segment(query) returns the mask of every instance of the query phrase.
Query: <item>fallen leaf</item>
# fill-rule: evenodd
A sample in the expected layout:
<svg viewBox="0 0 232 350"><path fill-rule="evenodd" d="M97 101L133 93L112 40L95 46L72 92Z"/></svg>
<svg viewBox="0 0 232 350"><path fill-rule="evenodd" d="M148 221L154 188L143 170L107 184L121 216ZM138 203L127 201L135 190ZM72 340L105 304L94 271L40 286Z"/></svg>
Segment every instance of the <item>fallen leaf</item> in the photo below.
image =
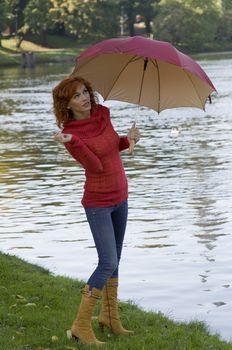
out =
<svg viewBox="0 0 232 350"><path fill-rule="evenodd" d="M17 294L16 297L16 299L24 299L26 298L21 295Z"/></svg>
<svg viewBox="0 0 232 350"><path fill-rule="evenodd" d="M66 333L68 339L72 339L72 334L71 330L67 330Z"/></svg>
<svg viewBox="0 0 232 350"><path fill-rule="evenodd" d="M0 286L0 289L2 289L6 291L7 291L7 288L4 286Z"/></svg>
<svg viewBox="0 0 232 350"><path fill-rule="evenodd" d="M24 306L27 307L35 307L37 305L34 303L28 303Z"/></svg>
<svg viewBox="0 0 232 350"><path fill-rule="evenodd" d="M51 337L52 342L55 342L59 340L59 338L58 337L54 335L54 336Z"/></svg>
<svg viewBox="0 0 232 350"><path fill-rule="evenodd" d="M15 334L19 336L22 336L24 334L22 332L16 331L15 330Z"/></svg>
<svg viewBox="0 0 232 350"><path fill-rule="evenodd" d="M17 302L19 304L24 304L28 302L25 298L21 298L23 299L18 299Z"/></svg>

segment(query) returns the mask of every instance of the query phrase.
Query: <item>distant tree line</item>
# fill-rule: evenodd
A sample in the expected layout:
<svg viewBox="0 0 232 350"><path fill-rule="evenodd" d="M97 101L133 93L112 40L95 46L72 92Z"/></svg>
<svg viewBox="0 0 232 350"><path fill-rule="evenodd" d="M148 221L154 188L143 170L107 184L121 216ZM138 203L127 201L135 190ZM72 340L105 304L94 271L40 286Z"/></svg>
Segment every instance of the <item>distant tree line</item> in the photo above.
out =
<svg viewBox="0 0 232 350"><path fill-rule="evenodd" d="M76 39L81 43L91 43L108 38L123 35L132 35L140 34L154 37L155 39L168 41L188 52L195 52L215 50L232 50L232 0L116 0L0 0L0 33L7 33L11 36L14 35L18 40L18 47L24 38L30 35L36 36L42 44L46 45L46 38L47 34L64 36Z"/></svg>

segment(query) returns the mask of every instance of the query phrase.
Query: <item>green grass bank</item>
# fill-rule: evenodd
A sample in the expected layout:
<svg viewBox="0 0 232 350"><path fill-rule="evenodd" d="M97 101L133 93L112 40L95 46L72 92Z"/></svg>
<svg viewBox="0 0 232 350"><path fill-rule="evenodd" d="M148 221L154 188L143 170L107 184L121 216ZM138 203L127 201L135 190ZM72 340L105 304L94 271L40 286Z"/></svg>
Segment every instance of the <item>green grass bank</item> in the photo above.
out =
<svg viewBox="0 0 232 350"><path fill-rule="evenodd" d="M15 66L21 66L23 62L22 57L22 53L27 51L33 53L35 61L35 64L51 63L66 62L74 62L75 58L86 48L92 44L88 43L79 43L75 40L59 36L54 35L50 36L48 34L47 39L47 46L45 47L37 43L35 37L32 38L28 37L26 41L24 39L19 49L16 46L16 42L15 38L2 39L1 41L2 47L0 47L0 67ZM197 60L228 59L232 59L232 51L222 52L202 53L190 55Z"/></svg>
<svg viewBox="0 0 232 350"><path fill-rule="evenodd" d="M0 67L15 66L21 66L23 62L22 55L23 52L32 52L35 60L35 64L52 63L74 61L77 56L87 46L81 45L78 46L76 42L72 41L63 41L58 38L53 39L54 48L51 44L47 47L42 46L34 42L28 40L24 40L19 48L16 47L16 41L13 37L9 39L1 39L2 47L0 47Z"/></svg>
<svg viewBox="0 0 232 350"><path fill-rule="evenodd" d="M80 343L68 338L66 332L70 327L80 302L80 290L84 286L84 282L53 275L48 271L42 268L28 263L16 257L0 253L0 264L1 268L0 279L0 350L48 350L52 349L67 350L81 350L89 348ZM183 323L174 322L161 314L150 312L145 312L131 303L120 303L120 312L124 326L135 331L133 336L126 337L113 335L110 331L101 332L98 328L97 319L100 305L99 303L92 323L98 339L108 342L102 349L116 350L232 350L232 344L221 340L215 335L210 335L205 324L197 322Z"/></svg>

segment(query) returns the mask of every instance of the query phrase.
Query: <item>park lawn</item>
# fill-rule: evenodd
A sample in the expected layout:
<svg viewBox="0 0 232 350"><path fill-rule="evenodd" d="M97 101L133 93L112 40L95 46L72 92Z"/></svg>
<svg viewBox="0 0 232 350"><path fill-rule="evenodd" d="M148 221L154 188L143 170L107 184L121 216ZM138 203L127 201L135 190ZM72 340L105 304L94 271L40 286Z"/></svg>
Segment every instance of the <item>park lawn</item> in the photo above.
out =
<svg viewBox="0 0 232 350"><path fill-rule="evenodd" d="M21 59L20 55L10 52L4 48L0 47L0 68L6 66L15 66L20 65Z"/></svg>
<svg viewBox="0 0 232 350"><path fill-rule="evenodd" d="M47 51L51 51L55 49L53 49L47 48L35 43L31 42L32 41L23 40L21 45L20 48L16 48L16 42L15 38L12 38L8 39L2 39L2 47L13 52L31 51L36 52Z"/></svg>
<svg viewBox="0 0 232 350"><path fill-rule="evenodd" d="M80 302L80 290L84 286L84 282L60 276L55 276L45 269L28 263L16 257L0 253L0 264L1 268L0 279L0 293L1 297L0 310L0 349L9 350L48 350L53 349L66 350L83 350L89 347L68 338L66 333L69 329ZM160 313L146 312L131 303L120 303L120 312L123 323L127 328L135 331L134 336L117 336L108 331L102 333L98 328L96 315L99 311L99 303L92 323L96 334L99 339L108 342L102 349L111 350L232 350L232 344L221 340L215 335L210 335L205 324L197 322L183 323L174 322Z"/></svg>
<svg viewBox="0 0 232 350"><path fill-rule="evenodd" d="M64 62L70 61L74 62L75 58L86 48L92 44L90 43L80 43L76 40L69 38L61 36L55 35L47 35L47 47L43 46L37 43L38 39L34 36L23 41L20 48L16 48L16 39L12 38L2 39L1 41L2 47L0 47L0 67L11 66L20 66L22 63L21 53L27 51L33 52L37 64L49 63ZM203 53L191 55L194 59L199 60L224 59L228 59L232 58L232 51L226 52Z"/></svg>
<svg viewBox="0 0 232 350"><path fill-rule="evenodd" d="M20 49L16 48L16 41L15 38L1 40L2 46L0 49L0 66L10 66L21 65L22 62L21 53L27 51L33 52L36 62L36 64L53 62L53 63L65 61L74 61L75 59L84 48L84 46L75 47L73 43L70 48L54 47L52 48L48 47L44 47L31 41L23 40ZM59 40L57 38L54 40L54 44L58 45Z"/></svg>

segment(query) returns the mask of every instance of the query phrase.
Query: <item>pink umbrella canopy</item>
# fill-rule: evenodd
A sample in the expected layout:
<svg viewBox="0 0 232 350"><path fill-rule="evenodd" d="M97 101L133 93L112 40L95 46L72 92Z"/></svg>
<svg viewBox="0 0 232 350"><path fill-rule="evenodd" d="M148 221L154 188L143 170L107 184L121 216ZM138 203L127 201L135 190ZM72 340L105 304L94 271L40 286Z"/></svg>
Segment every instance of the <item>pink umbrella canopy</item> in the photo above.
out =
<svg viewBox="0 0 232 350"><path fill-rule="evenodd" d="M71 76L81 76L91 82L94 89L102 95L105 100L117 100L145 106L153 109L159 113L163 110L171 108L182 107L193 107L204 109L206 101L212 92L217 91L207 75L197 62L188 56L182 53L174 47L168 42L159 41L139 36L134 37L109 39L98 43L90 47L77 57L77 62Z"/></svg>

